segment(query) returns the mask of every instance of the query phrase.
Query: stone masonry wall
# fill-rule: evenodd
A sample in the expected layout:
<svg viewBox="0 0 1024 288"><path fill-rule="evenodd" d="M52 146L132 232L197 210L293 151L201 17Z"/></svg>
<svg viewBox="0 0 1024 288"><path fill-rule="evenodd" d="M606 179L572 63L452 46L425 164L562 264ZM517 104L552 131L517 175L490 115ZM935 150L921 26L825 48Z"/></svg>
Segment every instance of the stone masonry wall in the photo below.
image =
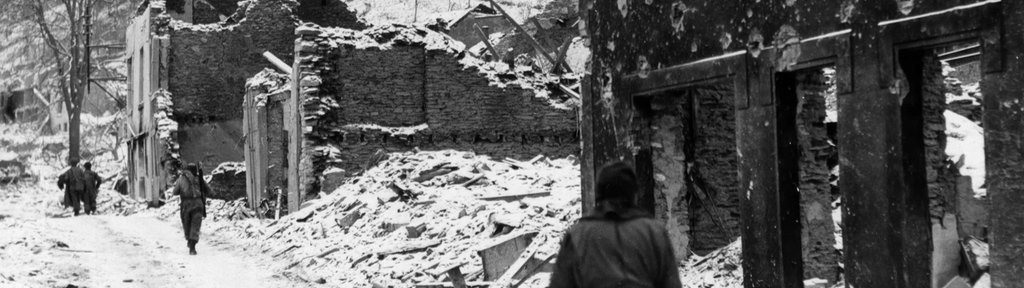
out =
<svg viewBox="0 0 1024 288"><path fill-rule="evenodd" d="M797 91L800 105L798 109L797 124L800 151L799 174L800 180L799 187L801 207L801 221L802 245L805 279L817 278L829 280L833 283L837 280L838 272L839 255L834 247L835 243L834 233L835 227L832 217L831 200L830 170L828 164L828 159L836 149L829 142L827 129L825 124L826 114L826 95L828 88L827 80L820 70L798 74Z"/></svg>
<svg viewBox="0 0 1024 288"><path fill-rule="evenodd" d="M296 32L303 37L296 47L300 53L300 96L302 100L302 115L305 134L300 164L302 189L308 193L319 193L318 175L328 167L341 167L349 176L357 172L376 151L407 151L417 147L424 150L453 149L467 150L499 158L505 157L526 158L539 154L555 157L576 154L579 150L575 109L551 105L551 98L538 96L535 87L524 88L517 85L496 83L477 67L465 65L461 46L450 38L424 28L395 25L361 31L300 27ZM544 96L550 96L552 91L544 91Z"/></svg>
<svg viewBox="0 0 1024 288"><path fill-rule="evenodd" d="M567 107L553 107L549 98L540 96L535 89L526 89L513 84L499 86L481 75L482 71L475 67L465 67L454 55L437 51L429 51L426 57L426 85L427 123L431 130L442 133L465 133L480 134L492 139L495 133L513 139L518 136L534 134L551 135L572 134L577 131L576 111Z"/></svg>
<svg viewBox="0 0 1024 288"><path fill-rule="evenodd" d="M394 49L384 50L375 49L365 50L355 49L339 51L337 71L323 76L326 82L322 84L335 92L341 106L336 110L335 121L339 124L373 123L384 126L411 126L426 123L424 85L424 49L417 47L395 47Z"/></svg>
<svg viewBox="0 0 1024 288"><path fill-rule="evenodd" d="M739 196L738 191L739 186L735 119L733 94L730 85L703 86L695 88L696 133L694 143L693 177L696 183L690 183L692 193L706 193L715 204L700 205L698 201L691 201L692 252L702 255L725 246L734 241L740 234Z"/></svg>
<svg viewBox="0 0 1024 288"><path fill-rule="evenodd" d="M945 119L943 115L947 107L945 92L945 78L942 72L942 65L933 55L924 58L922 93L924 125L924 141L927 166L926 171L931 210L931 216L935 219L943 219L945 213L955 213L956 185L956 179L960 176L958 171L950 165L945 152L946 144L946 128Z"/></svg>
<svg viewBox="0 0 1024 288"><path fill-rule="evenodd" d="M293 32L298 22L292 14L295 2L286 0L261 0L256 2L248 10L246 18L236 25L224 26L219 24L201 25L192 25L176 22L171 25L168 64L168 89L174 96L174 105L177 109L175 116L180 123L201 123L216 120L242 119L241 105L243 100L246 79L269 65L261 54L265 51L270 51L286 62L290 62L293 52Z"/></svg>

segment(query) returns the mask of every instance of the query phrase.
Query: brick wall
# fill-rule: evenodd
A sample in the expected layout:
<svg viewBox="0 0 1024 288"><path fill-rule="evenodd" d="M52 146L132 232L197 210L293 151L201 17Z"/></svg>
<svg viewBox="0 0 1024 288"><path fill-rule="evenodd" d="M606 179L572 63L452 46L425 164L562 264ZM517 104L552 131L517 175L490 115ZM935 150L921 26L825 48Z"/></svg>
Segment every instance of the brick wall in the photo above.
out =
<svg viewBox="0 0 1024 288"><path fill-rule="evenodd" d="M695 178L704 180L703 186L696 183L690 185L700 188L711 197L716 204L712 210L697 201L692 201L690 210L692 225L692 251L702 255L727 245L736 239L740 234L740 222L738 190L739 186L737 157L735 117L733 105L734 101L730 83L714 86L696 87L692 93L696 93L696 129L694 143L694 167L696 171ZM712 218L708 210L716 213L717 220Z"/></svg>
<svg viewBox="0 0 1024 288"><path fill-rule="evenodd" d="M805 279L815 278L826 279L833 282L837 280L838 272L839 255L834 247L835 241L834 235L835 227L832 217L831 199L830 170L828 164L828 158L836 152L836 147L830 144L825 123L826 115L826 95L829 89L826 77L819 69L798 74L797 91L800 105L798 109L797 124L800 154L799 163L802 247Z"/></svg>
<svg viewBox="0 0 1024 288"><path fill-rule="evenodd" d="M353 49L338 53L337 71L323 76L326 81L323 85L334 91L341 107L335 110L334 121L339 124L372 123L385 126L411 126L426 122L424 87L424 69L425 53L421 47L397 47L387 50L374 49L370 50Z"/></svg>
<svg viewBox="0 0 1024 288"><path fill-rule="evenodd" d="M532 82L508 71L502 72L490 71L470 64L453 40L435 32L421 28L396 25L375 28L363 31L301 27L299 31L303 38L296 48L302 53L300 92L303 104L302 115L306 131L300 166L302 189L308 193L319 192L317 176L329 166L340 167L349 174L358 173L368 158L377 151L407 151L417 147L424 150L453 149L466 150L495 157L529 158L539 154L555 157L576 154L579 150L575 109L551 104L555 95L562 92L548 89L558 82L530 86ZM408 131L403 133L390 132L389 127ZM379 130L368 126L384 126Z"/></svg>
<svg viewBox="0 0 1024 288"><path fill-rule="evenodd" d="M236 25L224 26L217 24L204 25L172 24L168 62L168 90L173 94L177 120L184 123L234 119L242 119L241 105L245 91L245 79L271 65L260 55L265 51L270 51L288 63L292 57L294 32L296 21L291 12L294 2L287 0L262 0L254 2L248 10L246 19Z"/></svg>

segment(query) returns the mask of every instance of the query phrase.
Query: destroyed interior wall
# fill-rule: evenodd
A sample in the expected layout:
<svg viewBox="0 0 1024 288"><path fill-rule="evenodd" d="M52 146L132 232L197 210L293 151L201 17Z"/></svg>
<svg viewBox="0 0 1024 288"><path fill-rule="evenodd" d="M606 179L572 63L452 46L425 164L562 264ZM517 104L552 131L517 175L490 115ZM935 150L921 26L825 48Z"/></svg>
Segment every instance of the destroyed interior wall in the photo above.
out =
<svg viewBox="0 0 1024 288"><path fill-rule="evenodd" d="M168 62L168 89L172 95L176 112L176 120L180 123L179 142L184 144L181 149L181 156L184 161L202 163L205 171L211 171L221 162L242 161L242 102L245 91L246 78L262 70L267 65L261 54L267 50L284 59L290 59L293 51L293 35L297 22L291 11L293 2L280 0L262 0L254 3L247 11L247 17L236 25L193 25L176 22L169 31L170 43Z"/></svg>
<svg viewBox="0 0 1024 288"><path fill-rule="evenodd" d="M342 1L277 0L247 1L240 9L244 9L245 17L236 24L191 25L183 23L172 25L169 34L171 38L168 61L168 89L175 97L176 117L181 125L179 141L187 144L182 146L181 156L185 161L202 163L205 171L210 171L222 162L242 162L243 158L242 104L246 79L270 65L261 54L268 51L286 62L290 62L294 51L294 31L300 21L308 21L324 25L357 28L364 27Z"/></svg>
<svg viewBox="0 0 1024 288"><path fill-rule="evenodd" d="M554 157L572 155L579 152L575 110L565 106L557 107L546 89L523 88L518 84L503 84L488 78L479 67L463 63L463 54L451 45L453 40L429 30L395 25L369 29L365 33L346 30L328 32L311 29L299 32L302 36L299 70L304 124L306 128L302 153L303 191L314 194L320 190L316 176L328 166L343 168L348 175L357 174L376 151L407 151L416 147L423 149L454 149L472 151L497 158L510 157L522 159L541 154ZM509 82L526 81L506 71L502 76Z"/></svg>
<svg viewBox="0 0 1024 288"><path fill-rule="evenodd" d="M189 1L163 1L153 0L140 10L127 34L129 39L131 95L128 106L132 139L129 144L132 151L129 161L132 187L151 195L136 195L152 200L158 198L159 184L166 174L160 164L168 152L160 149L156 125L153 93L160 89L167 90L174 113L170 117L176 128L170 140L180 144L180 154L170 155L188 162L202 163L204 171L212 171L222 162L243 162L242 104L246 78L271 65L260 54L268 51L289 62L294 51L294 30L300 20L359 28L363 26L342 3L335 3L323 10L323 1L300 1L320 9L298 8L299 0L257 0L240 2L242 6L232 3ZM229 21L210 24L195 24L189 22L216 12L218 16L233 6L237 12ZM215 11L195 10L196 3L208 10L212 7Z"/></svg>

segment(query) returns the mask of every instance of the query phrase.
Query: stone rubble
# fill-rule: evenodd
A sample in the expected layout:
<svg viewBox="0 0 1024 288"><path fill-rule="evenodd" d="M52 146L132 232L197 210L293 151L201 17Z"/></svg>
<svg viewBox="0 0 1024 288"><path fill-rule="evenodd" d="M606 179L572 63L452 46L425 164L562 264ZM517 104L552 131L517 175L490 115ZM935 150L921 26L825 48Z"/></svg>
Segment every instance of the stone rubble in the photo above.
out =
<svg viewBox="0 0 1024 288"><path fill-rule="evenodd" d="M454 262L468 261L461 269L469 281L482 281L482 261L475 248L493 243L499 236L523 232L540 232L534 239L539 251L534 258L543 259L556 253L562 232L580 216L579 167L575 158L553 159L539 156L532 161L521 162L509 159L498 161L469 152L444 151L394 153L361 175L349 179L332 193L324 195L304 208L274 221L240 221L229 224L216 233L227 233L252 242L254 248L271 255L280 263L283 274L313 282L322 282L341 287L368 287L373 286L411 287L418 283L449 281L444 274L431 272ZM520 287L542 287L547 285L546 272L541 272Z"/></svg>

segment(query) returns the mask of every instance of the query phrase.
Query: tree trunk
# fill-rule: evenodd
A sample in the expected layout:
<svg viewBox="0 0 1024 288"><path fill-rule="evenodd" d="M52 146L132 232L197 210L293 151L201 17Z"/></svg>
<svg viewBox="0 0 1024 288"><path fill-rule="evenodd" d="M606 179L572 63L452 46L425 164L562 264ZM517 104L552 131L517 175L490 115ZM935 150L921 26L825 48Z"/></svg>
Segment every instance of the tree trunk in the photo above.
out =
<svg viewBox="0 0 1024 288"><path fill-rule="evenodd" d="M77 159L82 160L80 157L80 122L81 114L79 109L75 109L75 111L68 111L69 122L68 123L68 139L69 143L68 147L68 155L69 159Z"/></svg>

